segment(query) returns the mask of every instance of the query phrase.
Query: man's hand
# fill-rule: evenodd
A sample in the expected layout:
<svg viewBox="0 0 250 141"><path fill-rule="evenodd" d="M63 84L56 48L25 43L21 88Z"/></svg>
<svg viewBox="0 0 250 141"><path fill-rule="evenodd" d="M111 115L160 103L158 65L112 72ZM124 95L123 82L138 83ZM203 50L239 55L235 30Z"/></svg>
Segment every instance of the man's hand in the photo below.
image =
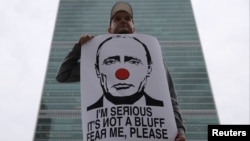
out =
<svg viewBox="0 0 250 141"><path fill-rule="evenodd" d="M94 36L86 34L82 35L81 35L79 40L78 43L78 44L82 46L82 45L87 43L89 41L94 38Z"/></svg>
<svg viewBox="0 0 250 141"><path fill-rule="evenodd" d="M186 138L184 134L180 132L178 132L176 137L175 140L176 141L186 141Z"/></svg>

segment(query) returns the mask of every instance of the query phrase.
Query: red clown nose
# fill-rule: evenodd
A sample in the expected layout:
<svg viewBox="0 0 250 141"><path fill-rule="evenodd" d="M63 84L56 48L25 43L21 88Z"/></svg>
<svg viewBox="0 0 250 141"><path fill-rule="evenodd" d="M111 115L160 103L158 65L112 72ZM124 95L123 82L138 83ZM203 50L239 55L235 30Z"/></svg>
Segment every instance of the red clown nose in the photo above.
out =
<svg viewBox="0 0 250 141"><path fill-rule="evenodd" d="M129 71L128 70L124 68L121 68L117 70L115 74L117 79L124 80L128 78L129 76Z"/></svg>

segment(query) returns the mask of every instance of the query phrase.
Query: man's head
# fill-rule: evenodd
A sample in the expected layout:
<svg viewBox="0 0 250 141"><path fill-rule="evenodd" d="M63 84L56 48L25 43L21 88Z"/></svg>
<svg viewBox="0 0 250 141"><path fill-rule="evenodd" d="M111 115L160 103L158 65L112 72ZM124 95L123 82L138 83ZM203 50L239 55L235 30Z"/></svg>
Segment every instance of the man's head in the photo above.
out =
<svg viewBox="0 0 250 141"><path fill-rule="evenodd" d="M108 27L108 32L114 34L130 34L135 32L135 30L133 20L133 12L132 8L130 4L126 2L117 2L113 7L111 11L110 22L109 29Z"/></svg>
<svg viewBox="0 0 250 141"><path fill-rule="evenodd" d="M151 66L152 62L151 57L146 45L136 38L132 37L120 36L115 36L110 38L109 38L101 43L97 51L96 58L96 69L97 75L100 80L102 88L105 93L109 93L113 96L120 97L128 97L133 95L143 90L146 84L147 77L149 77L151 72Z"/></svg>

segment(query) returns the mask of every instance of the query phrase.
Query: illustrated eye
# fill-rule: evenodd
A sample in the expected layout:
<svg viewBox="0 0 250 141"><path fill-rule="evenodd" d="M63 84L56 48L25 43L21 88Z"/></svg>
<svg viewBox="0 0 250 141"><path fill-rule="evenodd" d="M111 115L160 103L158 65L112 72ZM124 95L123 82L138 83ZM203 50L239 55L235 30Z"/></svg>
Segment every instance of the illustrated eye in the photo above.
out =
<svg viewBox="0 0 250 141"><path fill-rule="evenodd" d="M137 65L142 64L141 61L142 60L137 59L132 59L128 61L128 63L133 64L139 66Z"/></svg>
<svg viewBox="0 0 250 141"><path fill-rule="evenodd" d="M114 64L118 61L117 60L113 59L106 59L103 63L103 64L108 65Z"/></svg>

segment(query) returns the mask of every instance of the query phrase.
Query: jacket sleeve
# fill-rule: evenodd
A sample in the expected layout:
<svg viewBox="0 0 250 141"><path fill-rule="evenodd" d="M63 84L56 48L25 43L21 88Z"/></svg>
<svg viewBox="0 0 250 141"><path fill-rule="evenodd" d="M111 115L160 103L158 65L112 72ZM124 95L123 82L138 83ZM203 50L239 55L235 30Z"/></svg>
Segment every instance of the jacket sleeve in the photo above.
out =
<svg viewBox="0 0 250 141"><path fill-rule="evenodd" d="M166 63L165 65L164 63L167 76L167 79L169 87L169 88L171 99L172 104L175 118L176 123L178 131L183 133L184 135L185 131L185 128L183 124L182 116L179 109L179 104L177 98L177 97L174 86L171 76L167 68Z"/></svg>
<svg viewBox="0 0 250 141"><path fill-rule="evenodd" d="M67 55L62 62L56 75L56 80L61 83L74 82L79 82L80 80L80 64L81 46L79 44L75 44L73 48Z"/></svg>

